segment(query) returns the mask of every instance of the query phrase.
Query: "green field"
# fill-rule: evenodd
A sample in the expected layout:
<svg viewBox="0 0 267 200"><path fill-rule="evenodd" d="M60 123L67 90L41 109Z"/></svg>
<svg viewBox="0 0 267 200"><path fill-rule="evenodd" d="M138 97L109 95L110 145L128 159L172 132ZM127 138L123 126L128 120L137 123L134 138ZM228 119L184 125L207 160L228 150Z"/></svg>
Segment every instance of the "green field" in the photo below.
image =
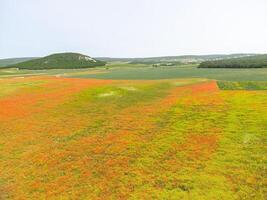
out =
<svg viewBox="0 0 267 200"><path fill-rule="evenodd" d="M106 67L99 67L92 69L76 69L70 70L63 69L45 70L24 70L4 69L0 70L0 78L9 77L23 76L40 75L55 75L68 77L87 78L107 79L120 80L148 80L165 79L188 78L205 78L218 80L237 81L267 81L267 68L259 69L200 69L195 65L170 66L170 67L165 66L161 67L152 67L151 65L139 64L130 64L118 62L113 63L109 63Z"/></svg>
<svg viewBox="0 0 267 200"><path fill-rule="evenodd" d="M255 81L244 81L240 82L226 81L220 81L217 83L220 89L225 90L258 90L267 90L267 82Z"/></svg>
<svg viewBox="0 0 267 200"><path fill-rule="evenodd" d="M71 77L87 78L110 79L120 79L143 80L149 80L164 79L187 78L204 78L220 80L239 81L249 81L247 80L256 81L267 81L267 69L200 69L195 66L188 65L190 66L184 65L186 66L166 67L161 67L157 68L149 67L139 67L137 68L129 66L125 66L119 67L104 71L106 73L93 74L85 75L87 74L77 75Z"/></svg>

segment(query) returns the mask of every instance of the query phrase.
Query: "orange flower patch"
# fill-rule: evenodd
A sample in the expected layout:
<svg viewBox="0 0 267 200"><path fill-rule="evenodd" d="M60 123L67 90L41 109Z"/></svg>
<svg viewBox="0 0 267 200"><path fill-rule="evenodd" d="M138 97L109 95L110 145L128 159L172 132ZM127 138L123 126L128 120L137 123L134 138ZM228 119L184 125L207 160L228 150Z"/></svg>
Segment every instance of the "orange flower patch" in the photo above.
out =
<svg viewBox="0 0 267 200"><path fill-rule="evenodd" d="M43 112L47 109L50 109L59 104L63 102L70 96L86 88L95 87L105 84L111 83L113 81L105 80L74 79L62 78L39 78L33 77L35 78L28 78L22 81L37 80L45 80L50 82L41 86L40 90L36 91L35 90L31 91L26 90L26 92L20 91L14 96L9 97L0 99L0 120L10 120L15 118L19 118L39 112Z"/></svg>
<svg viewBox="0 0 267 200"><path fill-rule="evenodd" d="M238 110L229 115L230 104L226 99L230 96L236 98L245 93L228 93L218 90L216 82L212 81L177 87L173 84L173 80L151 81L116 81L46 77L36 77L31 78L8 80L0 80L16 84L25 83L29 84L15 90L0 98L0 199L7 197L14 199L164 199L179 194L182 200L192 194L201 195L196 185L207 179L212 182L213 180L209 173L218 166L211 166L210 170L205 171L218 156L215 152L237 135L237 132L247 124L253 125L253 119L244 124L239 122L234 124L235 130L227 128L230 121L251 115L251 109L263 109L266 101L259 100L257 106L248 103L250 111L244 114ZM253 134L244 132L247 142L236 145L229 144L230 148L222 151L227 153L228 149L241 146L246 148L255 141L259 142ZM39 80L45 81L34 87L30 84ZM224 176L221 172L219 180L225 181ZM220 194L231 189L222 188ZM235 143L245 139L234 138ZM254 179L246 178L251 185ZM257 126L264 130L264 126L259 123ZM222 182L223 186L228 186L228 182ZM198 179L201 174L205 174L204 178ZM251 92L250 99L254 98ZM115 95L102 95L111 93ZM251 116L256 117L256 112ZM219 163L224 163L222 158ZM220 188L221 184L215 187Z"/></svg>

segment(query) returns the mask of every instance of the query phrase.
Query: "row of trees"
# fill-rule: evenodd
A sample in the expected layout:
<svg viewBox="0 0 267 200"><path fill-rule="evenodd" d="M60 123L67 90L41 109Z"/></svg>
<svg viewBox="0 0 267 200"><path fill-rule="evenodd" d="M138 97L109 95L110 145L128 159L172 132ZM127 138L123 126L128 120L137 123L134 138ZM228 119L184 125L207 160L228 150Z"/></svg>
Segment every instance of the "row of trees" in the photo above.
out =
<svg viewBox="0 0 267 200"><path fill-rule="evenodd" d="M267 67L267 54L265 55L250 56L239 58L227 59L212 61L207 61L200 63L199 68L263 68Z"/></svg>

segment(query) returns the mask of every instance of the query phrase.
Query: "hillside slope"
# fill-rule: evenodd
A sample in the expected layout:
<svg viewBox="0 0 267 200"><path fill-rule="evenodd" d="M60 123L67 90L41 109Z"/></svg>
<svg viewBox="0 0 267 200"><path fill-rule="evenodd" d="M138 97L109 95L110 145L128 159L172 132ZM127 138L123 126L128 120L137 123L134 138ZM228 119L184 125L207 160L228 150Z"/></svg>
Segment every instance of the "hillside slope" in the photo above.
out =
<svg viewBox="0 0 267 200"><path fill-rule="evenodd" d="M0 59L0 67L4 67L9 65L13 65L18 63L28 61L34 59L36 59L36 57L24 57L20 58L14 58Z"/></svg>
<svg viewBox="0 0 267 200"><path fill-rule="evenodd" d="M248 56L240 58L225 59L221 60L209 61L202 62L199 66L199 68L266 68L267 66L267 54L262 54L264 55Z"/></svg>
<svg viewBox="0 0 267 200"><path fill-rule="evenodd" d="M104 66L105 62L97 60L85 55L76 53L57 53L59 54L54 54L41 58L35 59L28 61L18 63L13 65L9 65L8 67L15 67L21 69L30 69L34 70L43 69L70 69L83 68L87 68L99 66Z"/></svg>

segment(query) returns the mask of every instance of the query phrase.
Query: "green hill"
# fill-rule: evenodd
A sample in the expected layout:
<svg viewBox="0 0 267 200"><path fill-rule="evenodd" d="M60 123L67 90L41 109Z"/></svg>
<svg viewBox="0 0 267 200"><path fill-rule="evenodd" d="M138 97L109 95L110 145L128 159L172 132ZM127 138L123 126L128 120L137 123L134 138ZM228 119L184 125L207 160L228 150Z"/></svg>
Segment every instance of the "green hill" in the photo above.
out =
<svg viewBox="0 0 267 200"><path fill-rule="evenodd" d="M227 59L208 61L202 62L199 66L199 68L266 68L267 66L267 54L264 54L262 55L249 56L238 58Z"/></svg>
<svg viewBox="0 0 267 200"><path fill-rule="evenodd" d="M97 60L85 55L76 53L57 53L59 54L54 54L41 58L39 58L15 64L10 65L7 67L11 68L28 69L36 70L45 69L70 69L85 68L89 68L99 66L104 66L106 63L102 61Z"/></svg>
<svg viewBox="0 0 267 200"><path fill-rule="evenodd" d="M22 58L12 58L4 59L0 59L0 67L4 67L9 65L13 65L18 63L28 61L34 59L36 59L36 57L24 57Z"/></svg>

